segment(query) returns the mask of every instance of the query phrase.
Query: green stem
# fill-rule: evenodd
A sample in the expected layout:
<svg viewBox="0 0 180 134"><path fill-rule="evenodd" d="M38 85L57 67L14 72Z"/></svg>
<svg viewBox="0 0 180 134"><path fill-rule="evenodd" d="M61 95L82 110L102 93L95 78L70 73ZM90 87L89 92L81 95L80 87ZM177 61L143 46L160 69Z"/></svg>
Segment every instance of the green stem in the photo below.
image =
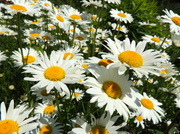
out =
<svg viewBox="0 0 180 134"><path fill-rule="evenodd" d="M55 99L58 111L58 117L60 120L60 112L61 114L60 110L59 101L59 96L58 98L59 95L57 90L55 88Z"/></svg>

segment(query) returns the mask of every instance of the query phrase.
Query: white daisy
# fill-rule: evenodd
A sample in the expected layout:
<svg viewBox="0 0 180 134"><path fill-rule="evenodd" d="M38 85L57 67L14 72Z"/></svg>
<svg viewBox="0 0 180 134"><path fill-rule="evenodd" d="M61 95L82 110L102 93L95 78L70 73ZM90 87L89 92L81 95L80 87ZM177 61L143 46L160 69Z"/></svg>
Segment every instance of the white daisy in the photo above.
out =
<svg viewBox="0 0 180 134"><path fill-rule="evenodd" d="M163 105L162 104L152 97L148 97L146 93L144 92L142 96L140 93L136 93L135 96L138 98L139 102L141 105L139 108L139 109L141 112L142 118L143 116L145 120L146 118L149 122L150 121L152 120L154 124L156 124L160 122L162 117L163 115L164 117L164 112L159 106Z"/></svg>
<svg viewBox="0 0 180 134"><path fill-rule="evenodd" d="M137 128L140 124L143 129L145 128L144 121L142 115L139 115L135 117L134 123L138 124L136 126Z"/></svg>
<svg viewBox="0 0 180 134"><path fill-rule="evenodd" d="M81 5L86 7L91 6L92 6L96 8L98 7L102 7L102 2L101 1L93 0L84 0L80 1L84 4Z"/></svg>
<svg viewBox="0 0 180 134"><path fill-rule="evenodd" d="M117 9L111 9L110 11L111 15L110 16L114 18L114 19L118 21L127 23L127 22L131 23L133 20L133 16L132 18L131 14L125 13L124 11L120 10L120 11Z"/></svg>
<svg viewBox="0 0 180 134"><path fill-rule="evenodd" d="M81 90L78 88L77 88L73 91L72 95L72 99L76 99L77 101L81 100L84 95L84 94L83 90Z"/></svg>
<svg viewBox="0 0 180 134"><path fill-rule="evenodd" d="M91 114L91 123L89 124L84 120L86 119L82 119L78 117L77 116L76 120L74 120L72 121L80 127L74 128L67 134L95 134L99 133L104 134L118 134L118 129L119 129L124 126L126 125L126 123L120 124L122 125L114 126L114 125L118 118L118 116L115 116L111 118L109 113L108 112L106 116L106 113L104 113L101 117L97 119Z"/></svg>
<svg viewBox="0 0 180 134"><path fill-rule="evenodd" d="M105 0L106 2L116 4L120 4L121 2L121 0Z"/></svg>
<svg viewBox="0 0 180 134"><path fill-rule="evenodd" d="M115 41L111 40L112 39L107 39L107 44L105 47L112 53L110 54L104 53L106 54L102 56L113 61L115 62L110 64L106 67L111 68L119 68L118 73L121 74L122 74L129 68L135 71L139 77L142 77L142 75L146 75L148 78L148 74L151 73L157 75L159 75L157 71L157 70L161 69L154 64L154 63L161 62L165 61L160 56L160 52L159 52L155 50L151 49L144 51L146 44L146 42L139 42L136 47L135 42L135 41L130 42L129 38L127 38L122 42L119 40L115 38Z"/></svg>
<svg viewBox="0 0 180 134"><path fill-rule="evenodd" d="M162 43L162 39L156 36L148 35L146 35L142 37L143 41L148 42L146 43L154 44L158 46L160 46Z"/></svg>
<svg viewBox="0 0 180 134"><path fill-rule="evenodd" d="M34 14L39 12L39 8L38 8L30 3L29 1L21 0L11 0L13 4L10 4L3 7L6 8L8 13L9 13L13 15L18 13L19 12L23 14L29 15L33 16Z"/></svg>
<svg viewBox="0 0 180 134"><path fill-rule="evenodd" d="M94 69L95 70L90 69L90 71L94 76L96 78L90 77L88 77L86 81L85 86L89 87L90 88L86 91L87 93L92 95L92 97L90 101L92 103L97 102L97 106L101 108L104 106L105 106L105 110L109 112L111 116L116 110L119 114L119 115L123 116L126 121L130 112L128 106L132 108L136 108L136 104L134 103L134 99L130 94L132 89L131 88L132 82L130 81L128 81L128 76L122 75L118 75L118 73L117 69L107 69L103 66L99 67Z"/></svg>
<svg viewBox="0 0 180 134"><path fill-rule="evenodd" d="M174 99L176 107L179 108L180 108L180 96L178 99L178 97Z"/></svg>
<svg viewBox="0 0 180 134"><path fill-rule="evenodd" d="M167 23L169 23L170 27L170 32L174 33L178 35L180 35L180 15L179 15L175 13L171 10L169 12L166 8L166 10L162 10L167 14L165 15L160 16L162 17L162 22Z"/></svg>
<svg viewBox="0 0 180 134"><path fill-rule="evenodd" d="M37 64L39 59L39 52L32 48L22 48L22 55L21 53L21 49L15 50L13 51L13 55L11 55L11 59L14 60L15 65L16 67L20 67L24 65L25 64Z"/></svg>
<svg viewBox="0 0 180 134"><path fill-rule="evenodd" d="M30 38L31 39L41 39L42 37L45 33L46 32L38 29L33 29L29 28L31 29L25 29L24 32L24 36L26 36Z"/></svg>
<svg viewBox="0 0 180 134"><path fill-rule="evenodd" d="M38 2L38 6L41 6L41 8L48 11L52 11L53 9L53 5L51 1L47 0L42 0Z"/></svg>
<svg viewBox="0 0 180 134"><path fill-rule="evenodd" d="M171 33L171 38L173 43L176 47L180 47L180 33L179 35L174 33Z"/></svg>
<svg viewBox="0 0 180 134"><path fill-rule="evenodd" d="M120 31L124 33L127 33L128 31L126 27L124 25L120 26L119 24L114 23L112 24L111 25L113 29L113 30Z"/></svg>
<svg viewBox="0 0 180 134"><path fill-rule="evenodd" d="M33 109L27 109L27 106L25 105L20 105L14 108L14 102L15 101L11 100L8 110L6 112L6 107L3 101L0 106L1 106L1 110L0 127L0 132L3 134L13 134L15 133L22 134L26 132L28 132L36 128L38 124L35 122L34 121L38 118L33 117L29 117L29 115L32 110Z"/></svg>
<svg viewBox="0 0 180 134"><path fill-rule="evenodd" d="M56 53L55 51L52 51L49 59L45 51L44 54L40 53L41 60L39 61L39 65L31 65L24 67L25 71L25 73L31 73L33 77L25 77L25 80L32 81L37 81L39 82L32 87L46 87L46 89L48 93L54 88L61 92L62 90L68 94L70 94L69 90L66 84L72 84L76 83L79 79L79 76L75 74L72 74L78 70L78 67L74 66L74 60L70 60L72 61L70 63L69 60L63 60L64 54L62 53L61 55Z"/></svg>
<svg viewBox="0 0 180 134"><path fill-rule="evenodd" d="M8 57L4 54L5 53L0 51L0 64L1 62L1 61L5 61L7 58Z"/></svg>

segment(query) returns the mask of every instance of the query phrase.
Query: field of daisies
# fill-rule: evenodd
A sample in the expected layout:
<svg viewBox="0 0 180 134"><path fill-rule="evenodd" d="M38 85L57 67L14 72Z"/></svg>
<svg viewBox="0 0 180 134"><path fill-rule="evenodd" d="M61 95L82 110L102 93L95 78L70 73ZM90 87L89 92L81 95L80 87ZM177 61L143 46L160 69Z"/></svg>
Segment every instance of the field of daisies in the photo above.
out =
<svg viewBox="0 0 180 134"><path fill-rule="evenodd" d="M0 2L0 134L179 134L180 132L180 69L180 12L167 9L160 9L155 0L69 0L65 1L53 0L13 0Z"/></svg>

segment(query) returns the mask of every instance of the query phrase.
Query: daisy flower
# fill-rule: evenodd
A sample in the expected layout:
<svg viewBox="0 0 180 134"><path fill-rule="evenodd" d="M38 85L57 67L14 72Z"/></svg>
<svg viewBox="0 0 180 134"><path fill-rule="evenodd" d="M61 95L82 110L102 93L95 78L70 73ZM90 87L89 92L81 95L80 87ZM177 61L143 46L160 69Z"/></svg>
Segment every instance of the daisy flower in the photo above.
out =
<svg viewBox="0 0 180 134"><path fill-rule="evenodd" d="M47 90L43 87L44 88L37 87L33 87L35 88L31 88L32 94L32 95L36 95L36 100L42 100L43 102L48 101L54 100L53 99L53 94L52 96L50 91L50 93L47 93Z"/></svg>
<svg viewBox="0 0 180 134"><path fill-rule="evenodd" d="M116 4L120 4L121 2L121 0L105 0L106 2Z"/></svg>
<svg viewBox="0 0 180 134"><path fill-rule="evenodd" d="M176 107L179 108L180 108L180 97L178 97L174 99Z"/></svg>
<svg viewBox="0 0 180 134"><path fill-rule="evenodd" d="M38 51L34 50L36 49L30 48L22 48L22 53L21 55L21 51L20 49L16 50L13 51L13 55L11 55L11 59L14 60L15 65L16 67L20 67L24 65L22 64L37 64L39 59L39 55Z"/></svg>
<svg viewBox="0 0 180 134"><path fill-rule="evenodd" d="M111 9L110 12L111 15L109 15L115 19L115 20L126 23L129 22L130 24L133 20L133 16L132 18L131 14L125 13L124 11L120 10L120 11L117 9Z"/></svg>
<svg viewBox="0 0 180 134"><path fill-rule="evenodd" d="M86 92L91 95L92 95L92 97L90 101L92 103L97 102L97 106L101 108L104 106L105 106L105 111L108 111L110 114L111 116L116 110L119 114L119 115L123 116L127 122L128 116L130 113L128 106L132 108L136 108L136 104L134 103L134 99L130 94L132 89L131 88L132 82L130 81L128 81L128 76L122 75L118 75L118 73L117 69L107 69L103 66L100 67L94 68L94 70L90 69L90 71L94 76L96 78L90 77L88 77L85 84L84 85L90 88L86 91Z"/></svg>
<svg viewBox="0 0 180 134"><path fill-rule="evenodd" d="M98 7L102 7L102 2L101 1L93 0L84 0L80 1L84 4L81 5L86 7L91 6L92 6L96 8Z"/></svg>
<svg viewBox="0 0 180 134"><path fill-rule="evenodd" d="M142 37L143 41L148 42L146 43L154 44L158 46L160 46L162 43L162 39L156 36L148 35L146 35Z"/></svg>
<svg viewBox="0 0 180 134"><path fill-rule="evenodd" d="M80 127L73 128L68 134L95 134L99 133L104 134L118 134L118 129L119 129L126 125L126 123L120 124L122 125L114 126L114 125L117 120L119 116L115 116L111 118L109 113L108 112L106 116L106 113L104 113L101 117L97 119L91 114L91 122L89 125L84 118L82 119L78 117L76 118L77 119L72 121Z"/></svg>
<svg viewBox="0 0 180 134"><path fill-rule="evenodd" d="M1 62L1 61L5 61L7 57L5 56L7 55L3 54L5 53L0 51L0 64Z"/></svg>
<svg viewBox="0 0 180 134"><path fill-rule="evenodd" d="M29 28L31 29L25 29L24 32L24 36L26 36L32 39L38 39L42 38L42 37L45 33L46 32L38 29L33 29Z"/></svg>
<svg viewBox="0 0 180 134"><path fill-rule="evenodd" d="M57 111L57 106L55 105L50 102L46 102L46 103L41 104L43 103L38 103L36 107L35 105L35 108L34 113L38 115L48 117L53 117L51 116L56 115Z"/></svg>
<svg viewBox="0 0 180 134"><path fill-rule="evenodd" d="M20 13L33 16L34 14L39 12L39 8L38 8L30 3L30 2L23 0L11 0L13 4L5 5L4 8L7 9L7 12L13 15L19 13L20 11Z"/></svg>
<svg viewBox="0 0 180 134"><path fill-rule="evenodd" d="M124 26L120 26L119 24L114 23L110 26L112 26L113 30L120 31L124 33L127 33L128 32L127 28L123 25Z"/></svg>
<svg viewBox="0 0 180 134"><path fill-rule="evenodd" d="M176 47L180 47L180 35L173 33L171 33L171 38L173 43Z"/></svg>
<svg viewBox="0 0 180 134"><path fill-rule="evenodd" d="M180 15L179 15L175 13L171 10L168 11L167 8L166 10L162 10L164 11L166 15L162 15L161 18L162 16L162 20L161 21L165 23L168 23L170 26L170 32L174 33L178 35L180 35Z"/></svg>
<svg viewBox="0 0 180 134"><path fill-rule="evenodd" d="M148 97L146 93L144 92L142 96L140 93L137 93L135 94L139 101L139 102L141 105L139 108L139 109L141 112L142 117L145 117L143 118L148 120L148 121L152 120L154 124L160 123L158 122L161 121L161 117L164 116L164 112L160 107L162 104L152 97Z"/></svg>
<svg viewBox="0 0 180 134"><path fill-rule="evenodd" d="M81 90L78 88L76 88L72 94L72 99L76 99L77 101L81 100L84 95L84 94L83 90Z"/></svg>
<svg viewBox="0 0 180 134"><path fill-rule="evenodd" d="M39 127L36 131L36 134L62 134L62 128L61 130L62 126L56 121L58 120L53 118L43 117L41 116L39 120L38 119Z"/></svg>
<svg viewBox="0 0 180 134"><path fill-rule="evenodd" d="M78 75L74 74L78 68L79 67L74 66L74 60L70 60L72 61L70 63L69 60L63 60L64 54L58 54L57 56L57 52L53 51L52 51L49 59L48 57L46 53L47 52L44 52L44 56L41 52L40 55L39 65L31 65L24 67L25 71L24 73L31 73L33 77L26 77L23 79L30 81L37 81L39 82L32 87L45 87L48 93L54 88L61 92L62 90L68 94L70 94L70 92L66 84L72 84L76 83L79 79Z"/></svg>
<svg viewBox="0 0 180 134"><path fill-rule="evenodd" d="M140 25L145 26L156 26L156 24L154 23L149 23L149 21L145 22L139 22Z"/></svg>
<svg viewBox="0 0 180 134"><path fill-rule="evenodd" d="M135 41L130 42L129 38L127 38L123 41L122 42L116 38L115 37L115 41L111 40L112 39L107 39L107 45L105 46L111 53L112 54L107 54L107 53L104 55L103 56L115 62L110 64L106 67L111 68L119 68L118 73L121 74L122 74L129 68L135 71L139 77L142 77L142 75L146 75L148 78L148 74L151 73L157 75L159 75L157 71L157 70L161 69L154 64L154 63L161 62L163 62L163 58L160 57L160 52L151 49L144 51L146 44L146 42L140 42L136 45L135 46Z"/></svg>
<svg viewBox="0 0 180 134"><path fill-rule="evenodd" d="M16 133L21 134L28 132L36 128L38 124L39 123L33 122L37 119L34 117L29 117L29 115L32 110L33 109L27 109L27 106L25 105L20 105L16 107L14 107L14 100L11 100L8 110L6 112L6 107L4 102L2 102L0 106L1 106L1 110L0 127L0 132L3 134L12 134Z"/></svg>
<svg viewBox="0 0 180 134"><path fill-rule="evenodd" d="M41 6L41 10L42 9L49 11L52 11L53 9L53 3L52 5L51 1L47 0L42 0L38 2L38 6Z"/></svg>

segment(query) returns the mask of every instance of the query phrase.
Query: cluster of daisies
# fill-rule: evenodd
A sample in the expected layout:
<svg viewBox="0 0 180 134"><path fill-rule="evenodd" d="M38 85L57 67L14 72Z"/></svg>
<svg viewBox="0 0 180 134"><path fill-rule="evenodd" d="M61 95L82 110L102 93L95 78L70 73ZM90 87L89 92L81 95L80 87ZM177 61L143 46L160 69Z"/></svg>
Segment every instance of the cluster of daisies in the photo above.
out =
<svg viewBox="0 0 180 134"><path fill-rule="evenodd" d="M109 10L109 16L113 21L110 29L97 28L97 24L104 20L100 15L101 12L94 14L85 11L81 12L77 9L68 5L64 5L56 6L51 2L47 0L12 0L11 4L0 4L1 13L0 14L0 38L7 36L14 39L20 40L17 44L18 48L11 53L8 57L5 51L0 50L0 64L3 64L7 59L13 62L14 69L22 68L24 76L24 81L28 81L30 86L29 92L32 97L24 97L18 105L14 106L14 100L10 101L7 111L4 102L1 103L0 130L0 134L59 134L63 133L74 134L109 134L128 133L122 128L132 121L139 127L146 128L147 122L151 122L156 125L166 118L166 112L163 108L163 103L151 95L150 92L144 92L149 89L140 90L138 87L145 88L149 87L143 87L143 82L147 82L153 84L158 84L150 78L164 78L165 82L170 82L174 87L168 90L160 86L158 90L170 93L174 95L174 104L176 108L180 108L180 83L176 76L180 74L170 60L170 56L164 51L173 44L178 48L180 44L179 38L180 34L180 16L172 11L165 10L166 15L164 15L160 18L161 23L168 23L172 39L165 38L161 38L155 35L145 35L141 37L141 41L137 42L128 38L129 29L126 27L135 20L131 14L117 8ZM81 2L83 7L89 7L93 6L96 8L108 9L109 4L120 5L122 0L82 0ZM7 26L3 23L8 20L16 19L17 24ZM118 31L124 39L120 39L113 35L113 31ZM146 49L149 44L153 44L159 49ZM139 22L139 25L147 25L156 26L156 24L151 24L144 22ZM20 22L18 18L23 16L25 19ZM102 114L99 117L98 112Z"/></svg>

